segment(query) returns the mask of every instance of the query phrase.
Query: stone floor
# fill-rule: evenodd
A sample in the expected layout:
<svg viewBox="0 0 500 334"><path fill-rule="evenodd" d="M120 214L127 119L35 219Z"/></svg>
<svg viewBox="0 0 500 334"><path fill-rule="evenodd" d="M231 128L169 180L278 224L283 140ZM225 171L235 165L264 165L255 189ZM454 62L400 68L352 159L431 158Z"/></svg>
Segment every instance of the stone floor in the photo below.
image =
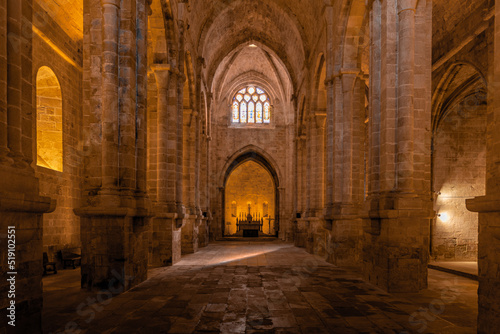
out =
<svg viewBox="0 0 500 334"><path fill-rule="evenodd" d="M62 270L57 274L44 278L44 333L338 333L475 333L477 312L477 281L429 269L429 288L420 293L391 295L361 280L356 272L338 268L292 245L280 242L220 242L211 244L195 254L187 255L175 266L150 269L148 280L131 290L110 299L106 291L92 292L79 290L79 270Z"/></svg>
<svg viewBox="0 0 500 334"><path fill-rule="evenodd" d="M449 270L457 272L461 272L473 276L478 276L478 265L477 261L432 261L428 264L430 265L445 269L449 269Z"/></svg>

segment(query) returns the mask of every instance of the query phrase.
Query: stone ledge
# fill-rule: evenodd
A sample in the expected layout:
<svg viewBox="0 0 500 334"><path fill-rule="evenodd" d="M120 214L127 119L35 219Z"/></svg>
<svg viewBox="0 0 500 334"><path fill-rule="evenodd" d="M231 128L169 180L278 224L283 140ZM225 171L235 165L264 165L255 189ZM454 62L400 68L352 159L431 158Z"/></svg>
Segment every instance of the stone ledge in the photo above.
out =
<svg viewBox="0 0 500 334"><path fill-rule="evenodd" d="M49 213L54 211L56 207L56 200L46 197L30 194L20 193L4 192L0 192L0 211L17 212L45 213Z"/></svg>
<svg viewBox="0 0 500 334"><path fill-rule="evenodd" d="M111 207L106 207L89 207L77 208L73 210L76 215L82 217L106 216L115 217L124 217L128 216L139 217L150 217L151 215L150 211L145 208L135 208L117 207L109 206Z"/></svg>
<svg viewBox="0 0 500 334"><path fill-rule="evenodd" d="M500 212L500 199L489 196L482 196L466 200L466 206L469 211L474 212L482 213L493 212Z"/></svg>

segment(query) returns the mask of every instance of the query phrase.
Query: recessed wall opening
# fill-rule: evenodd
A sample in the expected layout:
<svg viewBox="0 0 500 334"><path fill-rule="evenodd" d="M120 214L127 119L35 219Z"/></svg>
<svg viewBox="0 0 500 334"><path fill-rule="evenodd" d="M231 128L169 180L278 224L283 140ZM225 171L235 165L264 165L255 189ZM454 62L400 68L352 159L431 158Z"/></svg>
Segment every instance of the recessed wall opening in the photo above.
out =
<svg viewBox="0 0 500 334"><path fill-rule="evenodd" d="M63 171L63 147L62 124L62 96L59 82L53 71L48 66L42 66L38 71L36 79L36 101L37 119L36 123L37 135L37 165L61 172Z"/></svg>

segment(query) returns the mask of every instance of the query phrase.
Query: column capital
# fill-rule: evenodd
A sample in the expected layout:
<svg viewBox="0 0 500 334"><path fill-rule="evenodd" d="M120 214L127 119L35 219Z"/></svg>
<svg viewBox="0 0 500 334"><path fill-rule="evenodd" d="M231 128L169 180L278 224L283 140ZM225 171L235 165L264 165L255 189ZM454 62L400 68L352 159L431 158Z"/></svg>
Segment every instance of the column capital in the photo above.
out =
<svg viewBox="0 0 500 334"><path fill-rule="evenodd" d="M158 89L166 89L168 86L169 77L171 68L169 64L151 64L151 69L155 76L156 81Z"/></svg>
<svg viewBox="0 0 500 334"><path fill-rule="evenodd" d="M101 0L101 4L102 6L109 5L116 6L114 7L120 8L120 2L122 1L118 0Z"/></svg>
<svg viewBox="0 0 500 334"><path fill-rule="evenodd" d="M349 77L354 76L355 78L359 76L363 76L364 75L360 69L358 68L342 68L337 72L335 73L324 81L325 86L326 85L330 85L334 83L335 79L341 79L344 77Z"/></svg>
<svg viewBox="0 0 500 334"><path fill-rule="evenodd" d="M357 73L356 71L352 71L344 72L341 75L342 85L342 89L343 93L350 92L354 89L355 82L359 75L360 75L360 71L358 69Z"/></svg>
<svg viewBox="0 0 500 334"><path fill-rule="evenodd" d="M316 122L317 127L322 128L324 128L327 115L325 112L317 111L315 112L314 112L313 116Z"/></svg>
<svg viewBox="0 0 500 334"><path fill-rule="evenodd" d="M411 11L416 12L416 8L418 3L418 0L398 0L397 3L397 5L398 15L405 11Z"/></svg>

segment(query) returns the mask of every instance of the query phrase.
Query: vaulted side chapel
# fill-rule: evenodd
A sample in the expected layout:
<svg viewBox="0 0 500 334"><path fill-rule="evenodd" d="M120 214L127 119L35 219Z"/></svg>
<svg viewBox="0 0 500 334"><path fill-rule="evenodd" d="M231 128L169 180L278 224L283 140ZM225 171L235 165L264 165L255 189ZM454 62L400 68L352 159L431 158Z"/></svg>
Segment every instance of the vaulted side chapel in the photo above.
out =
<svg viewBox="0 0 500 334"><path fill-rule="evenodd" d="M500 6L490 0L7 0L0 2L0 285L1 333L491 333L500 329L500 38Z"/></svg>

